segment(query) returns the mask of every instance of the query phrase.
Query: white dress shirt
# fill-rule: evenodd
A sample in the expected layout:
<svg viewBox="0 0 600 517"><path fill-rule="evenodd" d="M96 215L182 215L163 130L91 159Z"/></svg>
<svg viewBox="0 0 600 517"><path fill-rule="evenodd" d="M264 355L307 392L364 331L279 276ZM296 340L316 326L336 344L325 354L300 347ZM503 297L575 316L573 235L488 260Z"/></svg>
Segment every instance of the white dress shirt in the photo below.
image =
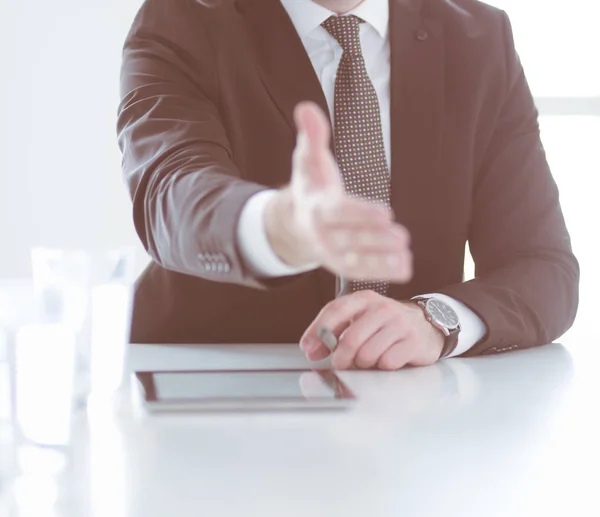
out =
<svg viewBox="0 0 600 517"><path fill-rule="evenodd" d="M364 0L359 6L347 14L354 14L366 22L360 25L360 40L367 71L377 93L380 109L386 159L391 171L390 63L389 26L389 0ZM310 0L281 0L303 44L321 84L330 113L331 120L334 120L334 95L336 75L343 51L337 42L320 24L336 14ZM258 275L273 277L297 274L318 267L314 264L301 269L291 267L281 261L270 247L264 227L264 211L275 190L266 190L251 197L242 211L238 228L238 235L241 251L248 264ZM460 355L470 349L484 336L486 329L480 318L461 302L442 294L429 294L449 304L457 313L462 327L457 347L452 356Z"/></svg>

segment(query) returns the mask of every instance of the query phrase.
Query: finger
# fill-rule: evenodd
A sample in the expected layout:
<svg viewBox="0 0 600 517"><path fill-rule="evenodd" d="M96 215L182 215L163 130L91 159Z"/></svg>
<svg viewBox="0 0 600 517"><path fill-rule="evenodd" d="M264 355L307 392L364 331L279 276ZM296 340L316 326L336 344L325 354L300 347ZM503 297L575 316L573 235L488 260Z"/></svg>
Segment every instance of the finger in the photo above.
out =
<svg viewBox="0 0 600 517"><path fill-rule="evenodd" d="M354 365L355 359L361 348L376 334L383 329L390 320L390 314L384 310L379 310L376 308L372 308L363 313L359 318L355 319L349 327L341 334L338 344L332 356L332 367L339 370L351 368ZM394 338L389 344L393 343L398 338Z"/></svg>
<svg viewBox="0 0 600 517"><path fill-rule="evenodd" d="M315 345L310 345L311 340L306 340L302 342L301 347L304 352L309 360L314 362L323 360L330 356L332 352L330 348L324 343L320 339L316 338L318 339L312 343Z"/></svg>
<svg viewBox="0 0 600 517"><path fill-rule="evenodd" d="M324 231L319 234L323 247L330 249L332 253L341 253L349 251L354 251L358 253L378 252L399 253L409 248L410 242L408 232L402 227L395 225L390 225L380 228L358 223L351 226L338 226L328 231Z"/></svg>
<svg viewBox="0 0 600 517"><path fill-rule="evenodd" d="M396 343L405 338L405 333L401 326L396 324L389 324L384 326L367 341L363 345L358 351L355 357L354 362L357 368L366 369L370 369L376 367L381 357Z"/></svg>
<svg viewBox="0 0 600 517"><path fill-rule="evenodd" d="M309 102L299 103L296 108L294 114L298 132L297 152L294 157L295 164L308 178L311 184L316 187L326 187L340 184L339 173L333 160L328 160L330 133L330 124L326 116L316 104Z"/></svg>
<svg viewBox="0 0 600 517"><path fill-rule="evenodd" d="M347 326L368 307L369 300L374 298L363 295L358 297L356 293L351 295L343 296L334 300L325 306L304 333L300 341L300 346L310 359L323 358L323 354L327 357L331 351L319 340L319 331L321 327L325 327L332 331L338 339Z"/></svg>
<svg viewBox="0 0 600 517"><path fill-rule="evenodd" d="M379 226L388 226L393 217L391 210L381 205L370 203L365 201L344 196L342 199L332 199L332 202L324 204L322 208L315 214L319 223L329 227L340 224L346 225L350 225L354 223Z"/></svg>
<svg viewBox="0 0 600 517"><path fill-rule="evenodd" d="M301 340L301 348L306 354L308 359L312 361L320 361L330 356L337 347L337 339L353 321L352 317L347 320L341 322L333 329L323 325L320 325L317 330L315 338L312 332ZM333 336L336 341L336 346L331 348L330 343L323 340L322 336L320 335L323 330L328 334Z"/></svg>
<svg viewBox="0 0 600 517"><path fill-rule="evenodd" d="M307 358L311 361L319 361L325 359L332 353L317 337L311 336L303 336L300 341L299 345L301 349L305 354Z"/></svg>
<svg viewBox="0 0 600 517"><path fill-rule="evenodd" d="M406 366L412 357L412 351L413 347L409 340L400 340L395 343L384 352L377 362L377 366L380 370L391 371L396 371Z"/></svg>
<svg viewBox="0 0 600 517"><path fill-rule="evenodd" d="M409 248L410 237L406 229L398 225L390 225L387 230L366 230L362 227L356 227L352 230L348 229L339 229L328 233L324 232L318 234L319 243L324 255L322 260L323 264L335 273L351 279L372 280L386 280L398 282L408 282L412 276L413 270L413 260L412 253Z"/></svg>
<svg viewBox="0 0 600 517"><path fill-rule="evenodd" d="M386 281L403 283L407 282L412 278L413 270L413 258L410 250L405 250L398 253L371 253L360 250L347 252L341 256L327 257L324 261L324 265L333 272L351 280L367 280Z"/></svg>
<svg viewBox="0 0 600 517"><path fill-rule="evenodd" d="M318 105L312 102L301 102L295 107L294 116L298 133L306 136L306 142L308 146L308 150L313 152L325 149L329 149L330 129L330 124L328 119Z"/></svg>

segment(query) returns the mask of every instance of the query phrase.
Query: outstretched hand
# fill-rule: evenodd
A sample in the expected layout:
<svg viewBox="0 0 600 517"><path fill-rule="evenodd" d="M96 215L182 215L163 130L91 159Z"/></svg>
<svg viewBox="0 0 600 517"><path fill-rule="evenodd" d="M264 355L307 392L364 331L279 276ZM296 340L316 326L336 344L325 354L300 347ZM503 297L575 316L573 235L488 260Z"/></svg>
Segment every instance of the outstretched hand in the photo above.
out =
<svg viewBox="0 0 600 517"><path fill-rule="evenodd" d="M266 211L266 232L273 250L287 264L298 267L315 263L328 269L333 273L349 279L380 280L406 282L412 277L412 256L409 246L410 238L407 230L393 221L392 212L387 208L346 194L341 176L335 160L329 148L330 128L328 120L320 108L312 103L302 103L296 107L295 118L298 131L297 143L293 158L291 183L273 198Z"/></svg>

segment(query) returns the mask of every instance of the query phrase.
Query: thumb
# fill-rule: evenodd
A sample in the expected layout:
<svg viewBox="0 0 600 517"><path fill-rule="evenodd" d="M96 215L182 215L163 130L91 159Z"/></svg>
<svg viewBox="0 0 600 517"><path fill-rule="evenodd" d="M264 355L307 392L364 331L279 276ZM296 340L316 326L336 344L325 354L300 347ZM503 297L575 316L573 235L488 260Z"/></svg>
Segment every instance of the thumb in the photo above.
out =
<svg viewBox="0 0 600 517"><path fill-rule="evenodd" d="M330 122L319 106L311 102L304 102L297 105L294 116L298 132L297 148L300 168L308 181L314 186L323 187L339 184L339 175L329 148L330 136Z"/></svg>

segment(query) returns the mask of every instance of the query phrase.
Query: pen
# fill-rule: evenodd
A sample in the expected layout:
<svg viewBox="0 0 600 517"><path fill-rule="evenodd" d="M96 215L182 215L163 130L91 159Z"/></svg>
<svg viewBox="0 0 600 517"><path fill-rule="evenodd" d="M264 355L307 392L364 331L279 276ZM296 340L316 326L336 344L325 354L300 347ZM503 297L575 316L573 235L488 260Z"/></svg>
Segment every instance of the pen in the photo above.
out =
<svg viewBox="0 0 600 517"><path fill-rule="evenodd" d="M335 335L329 328L323 326L318 329L318 335L322 343L332 352L334 351L337 345L338 341Z"/></svg>

